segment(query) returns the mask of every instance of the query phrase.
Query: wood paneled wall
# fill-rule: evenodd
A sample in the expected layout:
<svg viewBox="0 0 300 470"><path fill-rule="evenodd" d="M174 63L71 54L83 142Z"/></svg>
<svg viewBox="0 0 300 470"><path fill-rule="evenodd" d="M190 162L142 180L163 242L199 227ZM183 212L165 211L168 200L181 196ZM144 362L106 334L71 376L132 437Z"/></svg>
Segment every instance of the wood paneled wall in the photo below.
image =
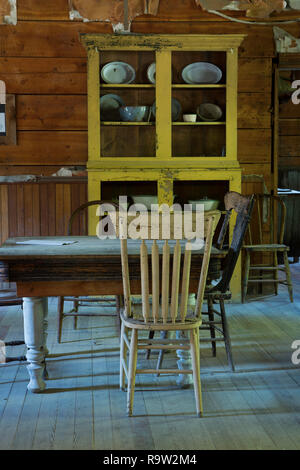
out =
<svg viewBox="0 0 300 470"><path fill-rule="evenodd" d="M73 180L71 183L65 180L59 181L54 178L53 180L30 183L14 183L0 184L0 226L1 244L7 237L24 236L40 236L63 235L67 234L67 226L70 215L78 206L87 200L87 185L86 181ZM87 222L84 217L78 216L74 223L74 234L82 235L87 233Z"/></svg>
<svg viewBox="0 0 300 470"><path fill-rule="evenodd" d="M24 174L50 175L62 166L85 165L87 158L86 60L86 53L79 41L79 32L111 33L112 29L109 23L70 21L68 13L68 0L53 0L47 3L36 0L18 0L18 24L14 26L0 26L0 79L6 82L7 92L16 96L17 146L0 146L0 174ZM272 59L275 55L272 26L245 25L227 21L196 8L194 0L161 0L158 17L139 17L133 22L132 31L143 33L216 33L220 34L235 33L244 33L248 35L240 49L239 68L238 124L238 148L239 158L245 174L264 174L268 190L272 189L272 71ZM2 215L1 219L2 241L8 235L39 234L54 233L63 233L68 211L62 216L64 208L75 207L78 201L77 186L54 183L1 185ZM41 217L46 191L49 204L54 201L48 211L49 218L47 224ZM299 25L286 25L286 30L297 36ZM255 187L248 182L244 187L244 192L250 193ZM55 207L55 222L51 214ZM64 206L61 200L70 201ZM21 194L23 198L22 203L18 202Z"/></svg>

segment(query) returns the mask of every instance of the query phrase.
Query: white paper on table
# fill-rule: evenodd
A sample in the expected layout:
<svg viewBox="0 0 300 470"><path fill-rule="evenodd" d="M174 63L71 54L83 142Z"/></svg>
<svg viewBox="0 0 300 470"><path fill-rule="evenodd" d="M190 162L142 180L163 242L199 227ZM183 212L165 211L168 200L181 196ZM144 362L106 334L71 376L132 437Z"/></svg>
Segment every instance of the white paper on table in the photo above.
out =
<svg viewBox="0 0 300 470"><path fill-rule="evenodd" d="M25 241L17 241L16 244L35 245L50 245L59 246L73 244L78 242L77 240L73 241L63 240L27 240Z"/></svg>

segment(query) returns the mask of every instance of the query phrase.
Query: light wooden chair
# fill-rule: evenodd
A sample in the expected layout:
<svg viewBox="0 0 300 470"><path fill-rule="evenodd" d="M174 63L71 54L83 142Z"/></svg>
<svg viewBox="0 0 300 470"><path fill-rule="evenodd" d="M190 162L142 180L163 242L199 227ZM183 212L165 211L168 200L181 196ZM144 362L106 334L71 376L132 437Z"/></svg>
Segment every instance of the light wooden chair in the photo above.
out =
<svg viewBox="0 0 300 470"><path fill-rule="evenodd" d="M62 333L63 318L72 316L74 319L74 328L77 329L77 320L78 316L117 316L118 322L119 323L120 304L121 300L120 296L116 296L112 300L102 297L80 296L80 292L77 296L62 296L58 298L58 327L57 340L60 344ZM81 205L72 213L68 223L68 228L67 235L73 235L73 227L74 221L81 215L86 216L88 208L92 206L98 206L102 204L109 204L119 211L119 208L117 204L111 201L92 200ZM104 303L104 304L116 307L116 313L83 313L79 311L79 308L83 306L89 306L93 303L99 305L99 303ZM69 312L64 312L64 305L65 301L69 301L73 302L73 309Z"/></svg>
<svg viewBox="0 0 300 470"><path fill-rule="evenodd" d="M197 414L201 416L203 411L202 402L200 376L199 329L201 322L201 312L214 231L220 216L220 211L205 213L204 219L205 242L203 259L199 277L197 300L193 315L187 315L191 261L192 251L186 241L174 241L166 240L162 243L143 239L140 244L140 269L141 283L140 287L142 300L141 311L135 312L132 304L127 239L121 239L121 253L124 299L124 308L121 312L120 378L120 389L125 390L125 375L128 383L127 396L127 415L132 416L136 373L155 373L156 369L137 369L137 357L139 349L182 349L191 351L192 361L192 369L183 371L176 369L161 369L160 373L172 373L177 374L188 373L193 375ZM190 333L190 338L186 340L178 340L171 338L164 340L155 340L143 337L138 337L139 332L150 331L185 331ZM170 266L170 253L173 257L172 270ZM150 254L147 249L151 247L151 262L149 258ZM152 295L151 307L149 299L150 291ZM132 277L136 278L138 273L134 272ZM127 351L129 351L129 356L127 361ZM160 278L160 264L161 266L161 281ZM183 250L184 256L180 255Z"/></svg>
<svg viewBox="0 0 300 470"><path fill-rule="evenodd" d="M283 243L285 226L286 210L284 202L277 196L266 194L258 194L254 196L256 201L253 212L252 222L249 227L249 243L243 246L245 257L243 278L242 301L244 302L246 298L249 283L273 283L275 293L277 296L279 283L287 286L290 300L293 303L293 290L288 258L289 247ZM262 264L257 264L251 263L251 258L256 252L268 259ZM285 272L285 279L280 279L278 276L279 271ZM279 265L278 258L281 254L283 258L283 266ZM257 274L250 277L250 273L254 271Z"/></svg>

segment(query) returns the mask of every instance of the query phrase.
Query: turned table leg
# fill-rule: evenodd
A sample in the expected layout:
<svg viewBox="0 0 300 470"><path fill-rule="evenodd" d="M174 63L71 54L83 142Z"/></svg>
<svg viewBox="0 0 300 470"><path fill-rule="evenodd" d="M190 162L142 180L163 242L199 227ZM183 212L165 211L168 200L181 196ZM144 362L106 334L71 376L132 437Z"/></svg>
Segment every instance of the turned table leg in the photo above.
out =
<svg viewBox="0 0 300 470"><path fill-rule="evenodd" d="M36 393L43 391L45 388L45 384L43 380L43 376L45 361L45 356L47 349L45 344L46 340L45 326L47 310L47 306L45 298L39 297L23 297L23 304L24 330L24 337L25 343L28 349L26 356L29 363L27 367L29 374L30 380L27 387L31 392Z"/></svg>

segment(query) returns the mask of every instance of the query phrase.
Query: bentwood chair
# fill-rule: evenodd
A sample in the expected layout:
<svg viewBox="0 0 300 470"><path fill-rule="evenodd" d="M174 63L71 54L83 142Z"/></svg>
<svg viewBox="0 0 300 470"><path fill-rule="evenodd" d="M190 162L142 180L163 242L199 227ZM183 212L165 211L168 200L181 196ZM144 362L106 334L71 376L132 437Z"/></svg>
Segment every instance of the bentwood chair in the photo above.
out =
<svg viewBox="0 0 300 470"><path fill-rule="evenodd" d="M127 415L132 416L136 374L142 373L154 374L154 369L137 369L138 349L177 349L190 350L192 358L192 369L184 371L193 375L197 414L201 416L203 412L200 377L199 332L201 322L201 312L214 231L220 216L219 210L204 214L204 233L205 239L203 260L199 276L199 280L196 305L192 313L187 314L192 250L186 240L163 240L161 236L159 241L153 240L141 240L140 245L140 292L142 300L142 306L132 304L131 287L132 279L137 279L138 273L129 271L127 239L121 239L121 253L124 299L124 308L121 312L120 381L120 388L124 390L125 386L125 375L127 379ZM189 333L189 339L175 339L171 337L163 341L148 338L138 334L151 331L184 331ZM161 369L159 373L167 373L182 374L182 370L174 369ZM172 257L172 268L170 264L170 253ZM152 300L151 305L149 297L152 293ZM127 351L130 355L127 360Z"/></svg>
<svg viewBox="0 0 300 470"><path fill-rule="evenodd" d="M245 257L243 280L242 301L245 301L248 289L249 283L257 283L261 285L264 283L272 283L274 287L274 291L277 296L278 290L278 283L287 286L290 300L293 303L293 290L290 270L288 256L289 247L283 243L286 213L286 207L283 201L277 196L266 194L257 194L255 197L255 204L253 212L252 222L249 227L249 242L243 246ZM255 254L265 258L262 264L255 264L253 257ZM285 279L279 278L278 274L280 271L285 273ZM279 256L283 257L283 265L279 265Z"/></svg>
<svg viewBox="0 0 300 470"><path fill-rule="evenodd" d="M71 316L74 318L74 328L77 329L77 320L78 316L116 316L120 324L119 316L120 312L120 296L114 296L114 300L106 297L102 297L80 296L79 292L77 296L67 296L58 298L58 329L57 340L60 344L62 333L62 326L64 318ZM109 201L93 200L81 205L72 213L68 223L68 228L67 235L73 235L73 226L75 219L81 216L86 217L88 209L92 206L98 206L102 204L109 204L117 210L120 209L116 203ZM79 307L87 307L93 305L99 305L100 302L109 306L115 306L117 312L113 313L84 313L79 311ZM65 301L69 301L73 302L73 309L69 312L64 312L64 305Z"/></svg>

